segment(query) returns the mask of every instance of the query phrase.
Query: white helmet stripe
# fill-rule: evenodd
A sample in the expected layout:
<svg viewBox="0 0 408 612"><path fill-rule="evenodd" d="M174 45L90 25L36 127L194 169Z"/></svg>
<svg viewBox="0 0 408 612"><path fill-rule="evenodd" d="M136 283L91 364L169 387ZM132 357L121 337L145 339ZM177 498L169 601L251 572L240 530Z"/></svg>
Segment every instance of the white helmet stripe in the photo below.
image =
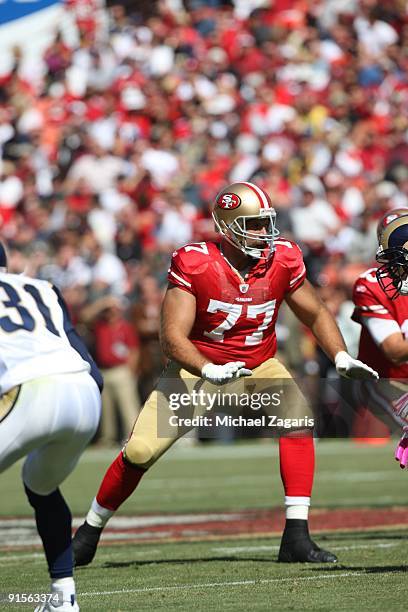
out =
<svg viewBox="0 0 408 612"><path fill-rule="evenodd" d="M261 189L256 185L250 182L241 182L241 184L246 185L252 189L257 194L261 204L261 208L269 210L271 208L269 204L268 199L262 189Z"/></svg>

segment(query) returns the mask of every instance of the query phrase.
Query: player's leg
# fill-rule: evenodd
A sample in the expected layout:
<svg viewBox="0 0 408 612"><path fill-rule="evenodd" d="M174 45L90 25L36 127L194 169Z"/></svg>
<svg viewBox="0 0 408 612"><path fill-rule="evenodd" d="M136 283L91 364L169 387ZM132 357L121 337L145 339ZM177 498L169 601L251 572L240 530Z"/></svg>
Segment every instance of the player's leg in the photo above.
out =
<svg viewBox="0 0 408 612"><path fill-rule="evenodd" d="M38 406L38 388L34 381L12 390L18 393L11 404L7 396L1 397L2 411L2 417L0 425L0 473L38 446L46 442L53 416L50 412L50 406L48 394L43 396L44 406ZM41 524L38 530L44 544L44 550L50 567L53 559L57 558L56 566L64 578L68 577L75 603L75 587L72 576L71 523L71 515L59 492L55 490L53 495L49 496L37 495L25 486L30 503L35 508L36 520L38 514L45 526L53 527L58 524L59 530L53 543L52 532L44 538L41 532ZM64 517L61 525L58 517L61 513ZM53 522L54 514L57 518L56 523Z"/></svg>
<svg viewBox="0 0 408 612"><path fill-rule="evenodd" d="M145 473L171 446L174 442L186 432L169 426L169 418L173 415L169 399L172 393L189 393L196 383L200 383L200 379L190 374L173 363L163 373L158 382L156 389L152 392L141 411L128 441L106 472L96 496L93 501L84 523L76 532L73 543L76 565L86 565L92 561L103 529L113 514L135 490Z"/></svg>
<svg viewBox="0 0 408 612"><path fill-rule="evenodd" d="M308 527L308 518L314 475L315 462L313 430L306 429L287 433L279 439L280 472L285 494L285 505L286 521L279 554L279 560L289 562L334 562L338 560L332 553L320 549L310 538ZM283 390L281 403L278 408L280 417L285 418L301 419L305 417L312 418L311 410L306 400L288 371L277 359L270 359L254 371L252 378L259 379L259 385L268 385L268 381L278 381L283 383L279 385Z"/></svg>
<svg viewBox="0 0 408 612"><path fill-rule="evenodd" d="M71 512L58 488L48 494L38 494L26 485L24 485L27 498L34 511L37 529L39 535L42 541L51 580L51 594L59 593L64 606L62 610L68 609L77 610L75 582L73 577L72 540L71 534L72 522ZM53 608L49 605L39 609L47 610Z"/></svg>
<svg viewBox="0 0 408 612"><path fill-rule="evenodd" d="M7 469L27 453L26 448L28 448L33 434L27 430L24 418L24 414L21 403L22 390L19 385L0 398L0 474Z"/></svg>
<svg viewBox="0 0 408 612"><path fill-rule="evenodd" d="M289 436L281 437L279 441L281 476L285 492L286 520L279 553L279 562L311 562L318 563L337 562L337 557L332 553L322 549L311 539L308 527L308 515L313 484L314 466L314 441L311 433L306 432L300 437L293 437Z"/></svg>
<svg viewBox="0 0 408 612"><path fill-rule="evenodd" d="M62 612L78 610L75 593L75 585L73 577L72 528L71 513L58 487L74 468L84 449L94 435L98 425L100 414L100 395L96 386L87 373L75 374L44 379L23 385L26 393L25 403L31 405L31 413L36 412L37 419L44 420L43 437L36 440L36 448L29 453L23 467L23 481L28 500L34 510L37 529L42 541L51 580L51 593L62 593L62 599L55 608ZM37 610L53 610L52 601Z"/></svg>

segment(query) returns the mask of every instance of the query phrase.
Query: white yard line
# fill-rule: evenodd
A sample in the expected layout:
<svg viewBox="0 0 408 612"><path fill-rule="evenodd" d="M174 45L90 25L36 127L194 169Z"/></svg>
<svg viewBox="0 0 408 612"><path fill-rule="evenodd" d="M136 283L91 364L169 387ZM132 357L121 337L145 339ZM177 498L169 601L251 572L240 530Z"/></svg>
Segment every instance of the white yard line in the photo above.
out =
<svg viewBox="0 0 408 612"><path fill-rule="evenodd" d="M42 553L33 553L17 555L9 555L2 553L0 553L2 555L0 558L0 564L5 565L11 561L18 561L18 562L23 559L38 559L45 560L45 555Z"/></svg>
<svg viewBox="0 0 408 612"><path fill-rule="evenodd" d="M341 573L324 574L316 576L306 576L300 577L296 576L281 578L252 580L232 581L204 583L177 585L137 588L139 589L125 589L119 590L79 593L77 597L96 597L136 593L156 592L178 590L191 590L215 588L222 587L220 588L240 586L260 585L278 583L290 582L294 583L306 581L314 581L330 579L335 579L366 576L366 572L345 572ZM389 572L379 572L375 575L389 575Z"/></svg>

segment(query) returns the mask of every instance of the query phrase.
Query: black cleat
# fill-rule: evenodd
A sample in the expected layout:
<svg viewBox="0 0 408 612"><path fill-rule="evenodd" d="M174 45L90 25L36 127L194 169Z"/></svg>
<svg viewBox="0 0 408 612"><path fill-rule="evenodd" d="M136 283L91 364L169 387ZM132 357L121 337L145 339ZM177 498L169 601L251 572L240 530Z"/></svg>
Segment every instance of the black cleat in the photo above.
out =
<svg viewBox="0 0 408 612"><path fill-rule="evenodd" d="M336 563L338 560L334 554L328 551L321 549L310 537L306 520L288 519L285 528L282 538L278 558L278 562L294 563L299 562L322 563Z"/></svg>
<svg viewBox="0 0 408 612"><path fill-rule="evenodd" d="M102 528L97 528L90 525L85 521L77 530L73 539L72 544L74 556L75 567L88 565L94 558L102 531Z"/></svg>

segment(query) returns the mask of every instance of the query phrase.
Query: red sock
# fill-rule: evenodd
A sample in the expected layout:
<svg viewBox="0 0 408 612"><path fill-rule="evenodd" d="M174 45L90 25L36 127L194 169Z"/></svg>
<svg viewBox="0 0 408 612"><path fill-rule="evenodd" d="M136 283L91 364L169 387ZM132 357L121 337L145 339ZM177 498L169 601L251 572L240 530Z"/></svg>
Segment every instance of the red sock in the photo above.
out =
<svg viewBox="0 0 408 612"><path fill-rule="evenodd" d="M147 472L124 461L121 451L107 470L96 497L97 502L104 508L115 512L127 498L133 493L142 477Z"/></svg>
<svg viewBox="0 0 408 612"><path fill-rule="evenodd" d="M280 463L280 472L286 496L310 497L312 491L314 472L315 459L314 452L314 443L312 435L305 437L283 437L279 439Z"/></svg>

